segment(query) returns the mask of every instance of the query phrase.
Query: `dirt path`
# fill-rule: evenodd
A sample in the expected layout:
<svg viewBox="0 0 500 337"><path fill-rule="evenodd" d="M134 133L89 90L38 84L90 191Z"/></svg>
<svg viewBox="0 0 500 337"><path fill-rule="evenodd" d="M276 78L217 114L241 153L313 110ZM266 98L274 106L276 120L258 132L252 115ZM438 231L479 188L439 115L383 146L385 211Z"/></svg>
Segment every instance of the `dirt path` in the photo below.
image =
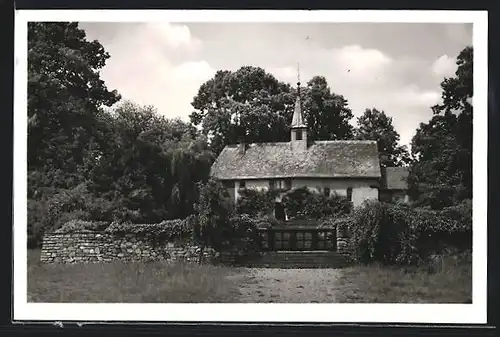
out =
<svg viewBox="0 0 500 337"><path fill-rule="evenodd" d="M239 291L241 295L239 302L246 303L268 303L272 302L281 303L334 303L336 300L336 294L339 288L338 281L341 271L338 269L266 269L253 268L245 270L249 273L247 274L229 276L239 284Z"/></svg>

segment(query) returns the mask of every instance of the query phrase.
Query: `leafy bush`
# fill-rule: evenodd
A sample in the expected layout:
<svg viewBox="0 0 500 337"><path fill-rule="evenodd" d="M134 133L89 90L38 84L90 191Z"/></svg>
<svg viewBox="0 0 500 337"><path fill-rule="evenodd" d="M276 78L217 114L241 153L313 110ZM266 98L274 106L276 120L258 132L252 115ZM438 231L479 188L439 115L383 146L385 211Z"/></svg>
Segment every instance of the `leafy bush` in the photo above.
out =
<svg viewBox="0 0 500 337"><path fill-rule="evenodd" d="M54 232L63 234L70 233L79 233L90 232L103 231L111 224L108 222L98 222L79 220L71 220L67 222L62 226Z"/></svg>
<svg viewBox="0 0 500 337"><path fill-rule="evenodd" d="M258 250L260 246L259 238L260 239L258 230L260 222L259 220L253 219L250 215L246 214L236 214L230 218L230 222L232 231L230 233L228 242L231 248L235 248L239 251L249 252Z"/></svg>
<svg viewBox="0 0 500 337"><path fill-rule="evenodd" d="M240 196L236 205L236 212L240 214L248 214L254 216L262 216L267 214L271 214L274 208L275 199L279 192L276 190L267 190L263 191L252 189L245 189L240 192Z"/></svg>
<svg viewBox="0 0 500 337"><path fill-rule="evenodd" d="M46 225L46 219L47 202L44 200L39 200L27 199L27 208L28 246L29 249L40 248L44 232L44 228Z"/></svg>
<svg viewBox="0 0 500 337"><path fill-rule="evenodd" d="M106 233L117 235L132 235L145 240L153 244L158 244L175 241L188 241L192 236L194 224L191 217L185 219L165 220L159 223L144 224L119 223L115 222L111 223L105 230Z"/></svg>
<svg viewBox="0 0 500 337"><path fill-rule="evenodd" d="M319 228L333 228L337 230L337 232L340 232L343 237L347 237L349 234L349 229L352 225L353 219L351 216L343 216L339 217L327 217L322 219L319 223Z"/></svg>
<svg viewBox="0 0 500 337"><path fill-rule="evenodd" d="M452 209L441 211L434 211L427 209L415 209L403 204L391 204L374 201L367 201L353 212L351 221L349 222L349 242L350 248L356 260L363 263L375 261L385 264L406 265L417 265L428 261L430 255L442 253L451 247L460 250L471 249L471 218L467 219L460 218L458 214L466 214L468 205L463 205L457 209Z"/></svg>
<svg viewBox="0 0 500 337"><path fill-rule="evenodd" d="M38 200L28 199L28 246L31 248L39 247L44 233L50 231L55 231L65 224L74 220L83 221L106 221L111 222L116 211L110 201L100 198L94 197L88 190L86 184L81 184L72 189L59 189L57 193L50 196L46 196ZM114 220L121 220L118 216Z"/></svg>
<svg viewBox="0 0 500 337"><path fill-rule="evenodd" d="M254 218L257 228L261 229L265 229L270 228L276 226L280 226L281 222L278 220L272 215L262 215Z"/></svg>
<svg viewBox="0 0 500 337"><path fill-rule="evenodd" d="M282 201L287 211L287 213L290 219L319 219L330 216L335 216L343 214L348 214L352 208L352 204L346 197L334 195L329 197L316 193L310 192L306 187L302 187L290 191L284 196Z"/></svg>
<svg viewBox="0 0 500 337"><path fill-rule="evenodd" d="M199 198L194 207L195 210L196 224L194 231L194 237L203 247L207 246L217 249L221 248L227 240L227 233L231 231L229 219L231 216L231 211L230 198L227 191L221 183L215 180L211 179L205 184L200 183L198 186L199 190Z"/></svg>
<svg viewBox="0 0 500 337"><path fill-rule="evenodd" d="M192 236L194 225L193 217L189 217L185 219L166 220L159 223L145 224L135 224L124 222L121 223L117 222L89 221L81 220L71 220L55 231L55 233L66 234L75 233L102 232L118 236L131 235L149 242L152 244L161 244L167 242L177 242L181 241L185 242L189 240Z"/></svg>

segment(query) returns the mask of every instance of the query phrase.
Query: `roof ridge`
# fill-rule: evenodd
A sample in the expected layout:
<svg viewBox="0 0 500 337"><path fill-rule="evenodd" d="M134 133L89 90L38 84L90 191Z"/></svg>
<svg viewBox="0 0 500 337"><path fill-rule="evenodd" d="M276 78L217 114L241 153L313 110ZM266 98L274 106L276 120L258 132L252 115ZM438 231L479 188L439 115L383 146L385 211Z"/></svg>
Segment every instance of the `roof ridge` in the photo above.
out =
<svg viewBox="0 0 500 337"><path fill-rule="evenodd" d="M316 143L323 144L334 143L355 144L373 144L377 142L376 140L318 140L312 142L312 145ZM248 146L257 145L276 145L289 144L292 142L288 141L283 141L285 142L263 142L249 143L245 144ZM236 147L239 145L237 144L229 144L225 146L228 147L232 147L230 148Z"/></svg>

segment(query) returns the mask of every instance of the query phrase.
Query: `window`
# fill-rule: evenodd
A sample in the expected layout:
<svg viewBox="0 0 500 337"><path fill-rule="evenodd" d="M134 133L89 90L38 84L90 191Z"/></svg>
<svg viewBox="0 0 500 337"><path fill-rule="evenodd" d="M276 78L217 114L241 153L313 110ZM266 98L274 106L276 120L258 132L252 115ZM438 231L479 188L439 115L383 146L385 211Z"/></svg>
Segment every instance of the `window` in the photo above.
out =
<svg viewBox="0 0 500 337"><path fill-rule="evenodd" d="M296 133L296 140L302 140L302 130L297 130Z"/></svg>
<svg viewBox="0 0 500 337"><path fill-rule="evenodd" d="M276 181L272 179L270 180L269 181L269 188L271 189L275 189L276 187Z"/></svg>
<svg viewBox="0 0 500 337"><path fill-rule="evenodd" d="M350 186L347 190L347 199L350 201L352 201L352 189Z"/></svg>
<svg viewBox="0 0 500 337"><path fill-rule="evenodd" d="M240 180L239 185L240 188L245 188L246 186L246 184L244 180Z"/></svg>
<svg viewBox="0 0 500 337"><path fill-rule="evenodd" d="M224 187L229 188L234 188L235 182L233 181L224 181L223 183Z"/></svg>
<svg viewBox="0 0 500 337"><path fill-rule="evenodd" d="M292 188L292 183L291 179L286 179L285 182L285 187L288 191L289 190Z"/></svg>
<svg viewBox="0 0 500 337"><path fill-rule="evenodd" d="M324 195L327 197L331 196L330 195L330 188L326 187L324 189Z"/></svg>

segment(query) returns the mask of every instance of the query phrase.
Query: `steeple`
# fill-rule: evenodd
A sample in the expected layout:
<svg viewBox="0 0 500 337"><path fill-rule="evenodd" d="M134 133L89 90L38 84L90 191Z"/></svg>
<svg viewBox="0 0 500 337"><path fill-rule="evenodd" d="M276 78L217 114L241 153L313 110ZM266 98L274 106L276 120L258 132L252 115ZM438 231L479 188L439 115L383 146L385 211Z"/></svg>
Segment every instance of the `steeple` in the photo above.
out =
<svg viewBox="0 0 500 337"><path fill-rule="evenodd" d="M307 149L307 126L305 122L303 117L301 108L300 91L300 77L299 64L297 68L298 72L297 94L294 112L293 114L291 126L291 139L292 149L295 151L299 151Z"/></svg>
<svg viewBox="0 0 500 337"><path fill-rule="evenodd" d="M297 68L298 72L297 93L295 107L292 119L291 127L292 129L297 128L306 128L306 125L304 121L301 108L300 91L300 77L299 64Z"/></svg>

